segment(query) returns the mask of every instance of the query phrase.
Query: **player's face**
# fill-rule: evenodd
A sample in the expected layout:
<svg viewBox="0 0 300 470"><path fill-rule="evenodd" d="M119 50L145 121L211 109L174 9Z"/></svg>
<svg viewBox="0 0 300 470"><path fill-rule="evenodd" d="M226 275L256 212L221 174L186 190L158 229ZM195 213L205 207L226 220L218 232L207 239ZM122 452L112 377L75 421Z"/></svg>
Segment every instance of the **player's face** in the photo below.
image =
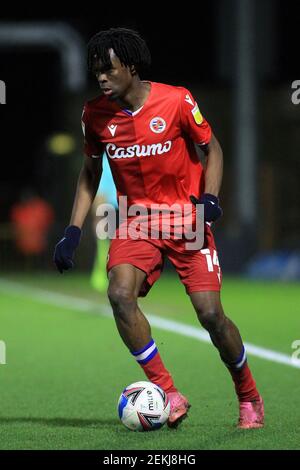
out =
<svg viewBox="0 0 300 470"><path fill-rule="evenodd" d="M132 75L129 67L122 65L118 57L117 57L112 49L110 49L111 66L110 68L106 68L102 65L100 60L95 64L94 71L97 79L99 83L101 89L106 96L111 100L122 99L125 95L129 88L132 82Z"/></svg>

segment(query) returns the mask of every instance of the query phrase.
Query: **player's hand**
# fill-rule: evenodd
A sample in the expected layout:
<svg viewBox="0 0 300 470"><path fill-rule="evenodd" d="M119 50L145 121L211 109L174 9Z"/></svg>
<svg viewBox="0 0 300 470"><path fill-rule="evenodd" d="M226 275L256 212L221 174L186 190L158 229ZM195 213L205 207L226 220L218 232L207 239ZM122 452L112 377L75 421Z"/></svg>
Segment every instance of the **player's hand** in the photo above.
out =
<svg viewBox="0 0 300 470"><path fill-rule="evenodd" d="M71 225L65 229L64 237L56 244L53 259L56 266L60 273L63 273L63 271L74 267L74 263L73 259L74 253L76 249L79 244L81 235L81 230L79 227Z"/></svg>
<svg viewBox="0 0 300 470"><path fill-rule="evenodd" d="M191 194L190 198L191 202L195 205L198 204L204 204L204 218L205 222L213 222L217 220L218 218L222 216L223 212L220 206L219 205L219 201L218 197L208 193L203 193L201 197L197 198Z"/></svg>

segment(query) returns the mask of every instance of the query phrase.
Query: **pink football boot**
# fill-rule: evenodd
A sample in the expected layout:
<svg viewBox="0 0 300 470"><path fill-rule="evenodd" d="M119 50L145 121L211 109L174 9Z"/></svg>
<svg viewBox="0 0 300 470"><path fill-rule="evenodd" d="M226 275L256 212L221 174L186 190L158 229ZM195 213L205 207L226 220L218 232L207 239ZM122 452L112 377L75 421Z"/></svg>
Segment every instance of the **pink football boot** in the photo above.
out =
<svg viewBox="0 0 300 470"><path fill-rule="evenodd" d="M239 402L239 421L237 427L243 429L260 428L264 426L264 403L261 395L258 400L250 402Z"/></svg>
<svg viewBox="0 0 300 470"><path fill-rule="evenodd" d="M168 396L170 403L170 415L167 422L167 425L172 428L176 428L180 424L182 420L186 418L188 410L191 406L188 401L183 395L178 392L169 392Z"/></svg>

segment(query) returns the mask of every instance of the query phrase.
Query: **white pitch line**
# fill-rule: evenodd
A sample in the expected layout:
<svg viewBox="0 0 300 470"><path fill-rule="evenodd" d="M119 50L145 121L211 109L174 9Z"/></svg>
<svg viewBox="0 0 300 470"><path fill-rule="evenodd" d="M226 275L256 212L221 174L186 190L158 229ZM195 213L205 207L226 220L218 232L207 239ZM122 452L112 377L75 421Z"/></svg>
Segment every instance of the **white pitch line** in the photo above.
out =
<svg viewBox="0 0 300 470"><path fill-rule="evenodd" d="M24 296L28 297L32 300L57 307L86 312L99 314L103 316L113 318L110 306L104 303L99 303L76 297L29 286L16 282L0 278L0 290L2 293L12 295L16 297ZM209 335L205 330L193 326L156 316L147 314L147 316L152 326L156 327L159 329L193 338L203 342L211 343ZM266 360L300 369L300 360L279 352L244 342L248 354Z"/></svg>

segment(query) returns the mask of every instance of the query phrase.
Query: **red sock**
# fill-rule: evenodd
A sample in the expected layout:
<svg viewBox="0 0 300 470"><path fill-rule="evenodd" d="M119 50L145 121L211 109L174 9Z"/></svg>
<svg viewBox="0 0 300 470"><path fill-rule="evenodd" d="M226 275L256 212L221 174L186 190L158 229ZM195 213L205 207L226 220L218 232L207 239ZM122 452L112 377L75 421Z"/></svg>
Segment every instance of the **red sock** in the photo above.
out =
<svg viewBox="0 0 300 470"><path fill-rule="evenodd" d="M258 400L259 394L257 390L255 381L249 368L247 362L240 368L236 370L229 367L229 371L231 375L235 385L235 389L239 400L241 402Z"/></svg>
<svg viewBox="0 0 300 470"><path fill-rule="evenodd" d="M159 353L157 353L150 361L145 364L140 364L149 380L150 381L158 385L167 393L172 392L176 392L177 390L174 385L174 383L171 375L165 367L163 363Z"/></svg>
<svg viewBox="0 0 300 470"><path fill-rule="evenodd" d="M174 385L172 377L164 365L161 358L155 343L152 338L149 343L144 347L138 351L131 351L131 352L144 371L149 380L150 381L158 385L167 393L172 392L176 392L177 390Z"/></svg>

